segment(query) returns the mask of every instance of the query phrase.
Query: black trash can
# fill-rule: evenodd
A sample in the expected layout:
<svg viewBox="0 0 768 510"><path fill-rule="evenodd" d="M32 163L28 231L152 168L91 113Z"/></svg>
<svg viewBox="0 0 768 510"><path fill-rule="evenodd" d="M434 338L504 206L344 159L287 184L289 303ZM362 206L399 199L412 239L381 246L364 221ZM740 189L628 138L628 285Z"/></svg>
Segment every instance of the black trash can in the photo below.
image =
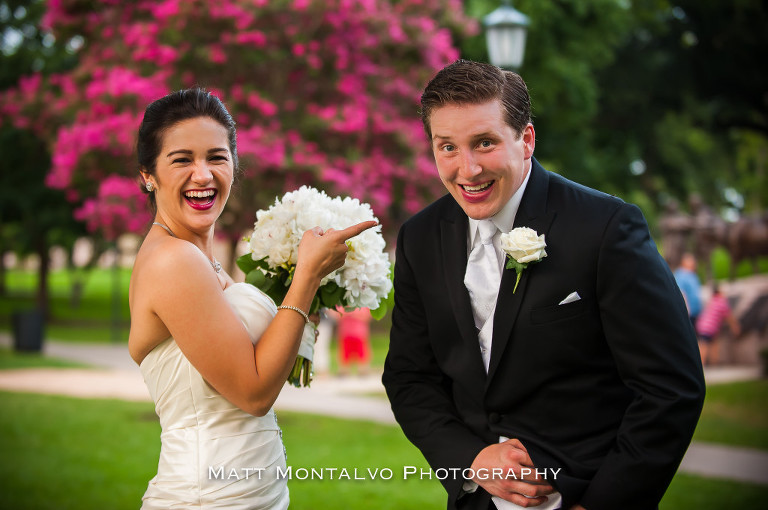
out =
<svg viewBox="0 0 768 510"><path fill-rule="evenodd" d="M19 311L12 313L12 328L14 344L15 351L36 352L41 352L42 348L44 325L44 315L41 309L31 309L29 310Z"/></svg>

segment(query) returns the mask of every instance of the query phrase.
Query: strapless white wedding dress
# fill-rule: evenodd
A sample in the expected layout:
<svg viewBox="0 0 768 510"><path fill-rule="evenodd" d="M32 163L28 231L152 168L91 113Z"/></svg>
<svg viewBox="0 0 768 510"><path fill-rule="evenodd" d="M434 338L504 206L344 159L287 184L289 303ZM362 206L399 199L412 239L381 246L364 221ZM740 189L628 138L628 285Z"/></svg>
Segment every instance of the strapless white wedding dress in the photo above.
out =
<svg viewBox="0 0 768 510"><path fill-rule="evenodd" d="M150 482L143 499L142 509L210 508L245 509L287 509L289 502L286 476L279 480L278 468L286 471L285 452L276 418L272 409L265 417L255 417L237 408L210 386L184 356L172 337L151 351L141 363L140 368L154 402L161 426L161 449L157 474ZM225 288L224 295L244 324L253 342L258 340L276 313L276 308L271 299L249 284L238 283Z"/></svg>

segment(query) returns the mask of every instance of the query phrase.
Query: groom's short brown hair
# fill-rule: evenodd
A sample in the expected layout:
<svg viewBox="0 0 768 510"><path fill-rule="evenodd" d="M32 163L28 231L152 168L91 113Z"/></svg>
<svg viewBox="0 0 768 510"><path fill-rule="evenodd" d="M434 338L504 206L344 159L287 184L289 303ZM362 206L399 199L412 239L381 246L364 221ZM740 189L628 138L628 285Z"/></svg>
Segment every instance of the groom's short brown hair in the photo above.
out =
<svg viewBox="0 0 768 510"><path fill-rule="evenodd" d="M430 119L433 110L447 105L480 104L499 99L504 109L504 121L520 135L527 124L531 122L531 105L527 87L521 76L514 72L504 70L490 64L464 60L458 60L440 70L427 85L421 97L421 107L420 112L423 124L428 137L432 138Z"/></svg>

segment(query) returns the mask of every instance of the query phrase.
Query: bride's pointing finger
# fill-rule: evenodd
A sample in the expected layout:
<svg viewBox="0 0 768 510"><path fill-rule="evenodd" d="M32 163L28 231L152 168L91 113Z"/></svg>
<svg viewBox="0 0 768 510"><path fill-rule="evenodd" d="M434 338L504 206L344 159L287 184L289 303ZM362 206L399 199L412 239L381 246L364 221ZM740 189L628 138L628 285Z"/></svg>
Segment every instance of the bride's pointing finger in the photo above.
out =
<svg viewBox="0 0 768 510"><path fill-rule="evenodd" d="M336 232L341 238L341 239L345 241L357 235L370 228L377 226L379 222L370 220L372 221L365 221L349 227L345 229Z"/></svg>

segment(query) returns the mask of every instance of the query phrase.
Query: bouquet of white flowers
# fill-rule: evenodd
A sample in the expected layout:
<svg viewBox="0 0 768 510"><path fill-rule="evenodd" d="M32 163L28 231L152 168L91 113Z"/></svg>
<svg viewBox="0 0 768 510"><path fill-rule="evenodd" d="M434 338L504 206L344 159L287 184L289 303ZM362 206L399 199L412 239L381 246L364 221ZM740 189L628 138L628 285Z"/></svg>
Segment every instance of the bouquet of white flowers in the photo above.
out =
<svg viewBox="0 0 768 510"><path fill-rule="evenodd" d="M352 198L329 197L323 192L311 187L303 186L298 190L287 193L267 210L258 210L253 232L247 239L250 252L239 258L237 264L246 275L246 282L262 290L278 304L282 303L292 280L297 260L299 242L304 232L318 226L325 230L331 228L339 230L364 221L376 219L369 205ZM314 299L309 314L316 313L321 307L332 308L340 305L348 308L369 307L373 317L379 319L386 314L392 289L389 257L385 250L385 243L379 225L347 240L348 250L345 265L325 277ZM311 363L314 344L314 334L304 335L298 357L288 381L296 386L309 384L311 377Z"/></svg>

